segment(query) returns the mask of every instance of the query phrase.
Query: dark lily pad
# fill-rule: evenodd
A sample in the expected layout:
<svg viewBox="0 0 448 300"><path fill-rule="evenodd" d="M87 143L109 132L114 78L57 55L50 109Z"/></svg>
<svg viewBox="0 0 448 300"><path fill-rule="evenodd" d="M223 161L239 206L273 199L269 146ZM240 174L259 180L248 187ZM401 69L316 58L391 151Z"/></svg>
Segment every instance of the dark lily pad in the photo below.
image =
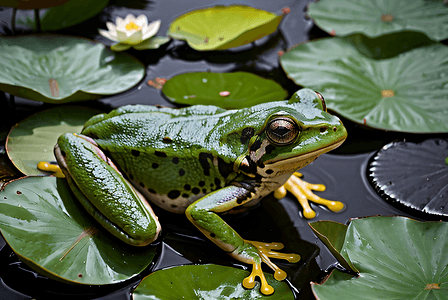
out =
<svg viewBox="0 0 448 300"><path fill-rule="evenodd" d="M267 281L275 290L274 294L269 296L264 296L259 290L260 284L257 282L255 287L250 290L245 289L241 283L245 277L249 276L249 272L235 268L209 264L211 265L187 265L170 268L157 271L147 276L137 287L133 293L133 300L161 300L194 299L207 299L211 300L218 299L278 299L295 299L288 285L283 281L276 281L271 274L265 274Z"/></svg>
<svg viewBox="0 0 448 300"><path fill-rule="evenodd" d="M41 175L46 173L37 169L37 164L41 161L45 161L50 162L55 160L53 153L53 149L59 136L65 133L70 132L80 133L85 122L91 117L102 112L98 110L80 107L60 106L43 111L37 113L21 121L12 128L6 142L6 150L10 159L19 170L26 175Z"/></svg>
<svg viewBox="0 0 448 300"><path fill-rule="evenodd" d="M156 248L151 246L145 247L134 247L123 243L97 227L72 194L65 180L53 177L28 177L14 181L9 182L0 193L0 230L4 238L21 260L38 272L50 278L66 282L94 285L110 284L120 282L135 276L148 267L154 257Z"/></svg>
<svg viewBox="0 0 448 300"><path fill-rule="evenodd" d="M70 0L0 0L0 6L11 7L17 8L20 9L37 9L53 7L60 5Z"/></svg>
<svg viewBox="0 0 448 300"><path fill-rule="evenodd" d="M418 0L411 1L405 0L384 1L382 0L321 0L315 3L310 3L309 8L309 14L314 20L317 25L333 35L345 36L354 33L361 33L367 36L374 37L393 32L406 31L413 31L422 32L432 39L438 41L448 38L448 7L443 0L436 1Z"/></svg>
<svg viewBox="0 0 448 300"><path fill-rule="evenodd" d="M80 23L93 17L101 12L105 8L109 1L110 0L71 0L61 5L48 9L42 17L40 21L41 29L45 31L54 31L69 27ZM30 19L27 25L33 28L35 27L35 21Z"/></svg>
<svg viewBox="0 0 448 300"><path fill-rule="evenodd" d="M435 44L414 49L392 58L377 60L370 59L355 51L346 40L336 39L329 39L300 45L281 57L281 64L285 71L297 84L311 88L322 93L327 101L327 107L353 121L373 127L386 130L421 133L428 132L448 132L448 123L445 118L448 111L448 96L446 92L448 85L448 47L440 44ZM335 51L329 58L319 58L312 53L313 47L320 49L321 56L331 50L323 50L322 46ZM310 60L304 57L309 56ZM311 45L315 43L320 45Z"/></svg>
<svg viewBox="0 0 448 300"><path fill-rule="evenodd" d="M441 139L429 139L420 143L404 142L395 142L385 146L375 154L370 163L369 170L369 176L372 184L381 196L387 200L406 208L416 211L443 217L448 217L448 167L445 162L446 157L448 157L448 141Z"/></svg>
<svg viewBox="0 0 448 300"><path fill-rule="evenodd" d="M143 77L145 73L145 68L139 61L123 53L115 53L101 44L96 44L86 39L50 34L37 35L0 37L0 67L2 71L0 75L0 89L14 95L34 100L53 103L59 103L100 98L103 95L110 95L125 91L136 85Z"/></svg>
<svg viewBox="0 0 448 300"><path fill-rule="evenodd" d="M193 105L198 104L218 106L224 108L238 108L249 107L261 103L286 99L289 94L279 84L274 81L257 76L257 75L245 72L225 73L195 72L197 73L186 73L175 76L166 82L163 86L162 92L171 101L178 104L184 104Z"/></svg>
<svg viewBox="0 0 448 300"><path fill-rule="evenodd" d="M322 285L312 284L312 289L317 299L341 299L341 295L346 299L445 299L448 294L448 258L446 254L448 250L448 222L419 222L405 217L371 217L352 220L348 227L342 250L360 272L359 277L354 277L335 269Z"/></svg>
<svg viewBox="0 0 448 300"><path fill-rule="evenodd" d="M192 11L182 15L174 20L170 25L167 35L175 39L184 40L193 48L197 50L222 50L245 45L272 33L277 29L284 15L277 15L273 13L242 5L232 5L230 6L216 6Z"/></svg>

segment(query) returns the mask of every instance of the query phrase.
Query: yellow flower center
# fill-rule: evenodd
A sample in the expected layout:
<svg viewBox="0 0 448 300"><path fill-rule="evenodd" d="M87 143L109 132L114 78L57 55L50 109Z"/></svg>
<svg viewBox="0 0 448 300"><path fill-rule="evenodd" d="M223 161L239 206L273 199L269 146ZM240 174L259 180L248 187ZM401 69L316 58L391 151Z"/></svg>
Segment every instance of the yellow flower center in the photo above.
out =
<svg viewBox="0 0 448 300"><path fill-rule="evenodd" d="M131 20L128 24L127 23L125 27L127 31L128 30L134 30L138 31L142 29L142 27L137 25L137 24L132 21Z"/></svg>

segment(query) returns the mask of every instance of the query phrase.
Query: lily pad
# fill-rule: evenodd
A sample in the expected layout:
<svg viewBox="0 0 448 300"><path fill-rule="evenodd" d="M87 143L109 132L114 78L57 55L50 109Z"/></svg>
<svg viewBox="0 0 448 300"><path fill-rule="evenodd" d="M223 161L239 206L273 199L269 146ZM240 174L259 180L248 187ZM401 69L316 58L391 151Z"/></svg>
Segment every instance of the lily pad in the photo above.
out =
<svg viewBox="0 0 448 300"><path fill-rule="evenodd" d="M249 272L235 268L209 264L211 265L187 265L170 268L157 271L147 276L137 287L133 293L133 300L161 300L194 299L207 299L211 300L218 299L242 299L294 299L292 292L287 284L283 281L276 281L271 274L265 274L267 281L275 290L274 294L269 296L264 296L259 290L260 284L257 282L254 288L249 290L244 288L241 283L245 277L249 276Z"/></svg>
<svg viewBox="0 0 448 300"><path fill-rule="evenodd" d="M25 119L17 124L11 129L6 144L6 150L10 159L19 170L26 175L41 175L46 173L37 169L37 164L41 161L46 161L50 162L55 160L53 153L53 149L59 136L65 133L70 132L80 133L84 123L91 117L102 112L98 110L80 107L59 106L39 112Z"/></svg>
<svg viewBox="0 0 448 300"><path fill-rule="evenodd" d="M402 207L408 208L414 212L421 212L439 217L448 217L448 167L445 162L445 159L448 155L448 140L438 139L429 139L420 143L406 142L394 142L385 146L375 154L370 164L369 171L369 177L373 185L381 196L390 202L395 203Z"/></svg>
<svg viewBox="0 0 448 300"><path fill-rule="evenodd" d="M342 246L343 248L344 239L348 226L337 222L331 221L318 221L316 222L309 223L310 228L312 229L314 233L325 245L333 255L346 270L356 273L358 272L349 259L344 258L344 253L341 254Z"/></svg>
<svg viewBox="0 0 448 300"><path fill-rule="evenodd" d="M380 0L321 0L317 2L309 4L309 14L312 19L313 17L315 24L333 35L345 36L354 33L361 33L370 37L375 37L393 32L406 31L415 31L424 33L433 40L440 41L448 38L448 7L443 0L430 1L424 0L413 0L415 1L401 0L388 1Z"/></svg>
<svg viewBox="0 0 448 300"><path fill-rule="evenodd" d="M70 0L0 0L0 6L11 7L17 8L20 9L37 9L53 7L60 5Z"/></svg>
<svg viewBox="0 0 448 300"><path fill-rule="evenodd" d="M86 39L50 34L4 37L0 37L0 83L0 89L14 95L34 100L53 103L60 103L83 100L97 99L104 95L111 95L125 91L136 85L143 77L145 73L145 68L139 61L123 53L115 53L101 44L96 44Z"/></svg>
<svg viewBox="0 0 448 300"><path fill-rule="evenodd" d="M216 6L192 11L182 15L174 20L170 25L167 34L175 39L184 40L193 48L197 50L222 50L240 46L250 43L274 32L281 22L283 15L277 15L273 13L243 5L233 5L229 6Z"/></svg>
<svg viewBox="0 0 448 300"><path fill-rule="evenodd" d="M257 75L245 72L223 73L198 72L194 73L186 73L175 76L166 82L163 86L162 92L169 100L177 104L196 105L194 104L213 105L225 108L238 108L248 107L265 102L282 100L287 98L288 92L282 88L279 84L274 81L257 76Z"/></svg>
<svg viewBox="0 0 448 300"><path fill-rule="evenodd" d="M327 281L320 285L312 284L312 289L317 299L340 299L342 294L345 299L445 299L448 292L448 258L446 254L448 250L448 222L421 222L402 217L370 217L368 218L352 220L347 231L342 251L346 251L347 256L360 272L359 277L354 277L336 270L332 272Z"/></svg>
<svg viewBox="0 0 448 300"><path fill-rule="evenodd" d="M282 56L281 63L285 71L297 84L311 88L322 93L327 101L327 107L353 121L373 127L386 130L420 133L431 132L448 132L448 123L445 118L448 111L448 96L446 92L448 87L448 47L440 44L435 44L414 49L392 58L379 60L370 59L352 50L346 57L342 56L344 49L351 49L347 41L330 39L320 43L330 46L333 40L338 51L330 60L323 58L317 61L312 59L308 60L301 58L301 54L316 57L309 53L312 46L299 46Z"/></svg>
<svg viewBox="0 0 448 300"><path fill-rule="evenodd" d="M20 259L41 274L53 279L66 282L93 285L111 284L121 282L135 276L148 267L155 255L156 247L133 247L123 243L99 228L84 210L70 191L65 179L53 177L27 177L15 181L9 182L0 193L0 231L7 242Z"/></svg>
<svg viewBox="0 0 448 300"><path fill-rule="evenodd" d="M69 27L80 23L93 17L101 12L105 8L109 1L110 0L71 0L63 4L47 10L42 17L40 22L42 31L54 31ZM35 27L35 21L30 21L29 26L33 28Z"/></svg>

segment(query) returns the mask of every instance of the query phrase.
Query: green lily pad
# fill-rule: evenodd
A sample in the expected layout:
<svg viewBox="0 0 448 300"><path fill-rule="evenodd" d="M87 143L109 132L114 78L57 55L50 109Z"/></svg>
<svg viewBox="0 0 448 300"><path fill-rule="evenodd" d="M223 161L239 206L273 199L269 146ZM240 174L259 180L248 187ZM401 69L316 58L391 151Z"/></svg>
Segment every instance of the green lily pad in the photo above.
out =
<svg viewBox="0 0 448 300"><path fill-rule="evenodd" d="M345 36L354 33L361 33L370 37L375 37L393 32L406 31L415 31L424 33L433 40L440 41L448 38L448 7L443 0L435 0L431 1L423 0L413 0L415 1L401 0L388 1L380 0L321 0L318 2L309 4L309 16L314 19L316 25L333 35Z"/></svg>
<svg viewBox="0 0 448 300"><path fill-rule="evenodd" d="M294 299L292 292L287 284L283 281L276 281L271 274L265 274L267 281L275 290L274 294L269 296L264 296L259 290L260 284L257 282L254 288L249 290L245 289L241 283L245 277L249 276L249 272L235 268L209 264L211 265L187 265L170 268L157 271L147 276L137 287L133 293L133 300L150 300L205 299L203 300L226 299L231 300L244 299Z"/></svg>
<svg viewBox="0 0 448 300"><path fill-rule="evenodd" d="M359 276L355 278L335 269L323 285L312 284L312 289L318 299L340 299L341 295L346 299L445 299L448 292L448 258L446 254L448 250L448 222L421 222L402 217L370 217L362 219L355 219L349 224L342 251L346 251L347 256L360 272Z"/></svg>
<svg viewBox="0 0 448 300"><path fill-rule="evenodd" d="M168 80L163 86L162 93L171 101L178 104L196 105L194 104L213 105L225 108L238 108L248 107L265 102L282 100L287 98L288 94L279 84L271 80L263 78L253 74L245 72L225 73L195 72L197 73L186 73L178 75Z"/></svg>
<svg viewBox="0 0 448 300"><path fill-rule="evenodd" d="M445 116L448 111L448 96L446 92L448 87L448 47L440 44L435 44L414 49L392 58L379 60L370 59L354 51L348 42L340 39L327 39L319 42L333 50L332 43L336 52L331 58L323 58L319 59L311 53L312 47L321 48L314 45L298 46L281 57L281 64L285 71L297 84L311 88L320 92L327 101L327 107L353 121L373 127L386 130L421 133L430 132L448 132L448 123ZM311 59L304 59L303 56L309 56ZM343 52L348 52L347 56L343 56Z"/></svg>
<svg viewBox="0 0 448 300"><path fill-rule="evenodd" d="M34 100L53 103L59 103L100 98L103 95L110 95L125 91L136 85L144 77L145 69L143 65L135 59L123 53L115 53L101 44L96 44L86 39L50 34L4 37L0 37L0 89L14 95Z"/></svg>
<svg viewBox="0 0 448 300"><path fill-rule="evenodd" d="M182 15L174 20L170 25L167 34L175 39L184 40L193 48L197 50L222 50L247 44L272 33L277 29L284 15L277 15L273 13L242 5L232 5L230 6L216 6L192 11Z"/></svg>
<svg viewBox="0 0 448 300"><path fill-rule="evenodd" d="M102 112L98 110L80 107L59 106L39 112L25 119L14 126L10 132L6 144L6 150L10 159L17 168L23 173L27 175L41 175L46 173L37 169L37 163L41 161L46 161L50 162L55 160L53 153L53 149L59 136L65 133L70 132L80 133L84 123L91 117Z"/></svg>
<svg viewBox="0 0 448 300"><path fill-rule="evenodd" d="M53 177L27 177L7 183L0 193L0 231L7 242L20 259L41 274L53 279L65 282L93 285L100 285L121 282L135 276L148 267L155 255L156 247L133 247L118 240L103 230L98 228L70 191L65 179Z"/></svg>

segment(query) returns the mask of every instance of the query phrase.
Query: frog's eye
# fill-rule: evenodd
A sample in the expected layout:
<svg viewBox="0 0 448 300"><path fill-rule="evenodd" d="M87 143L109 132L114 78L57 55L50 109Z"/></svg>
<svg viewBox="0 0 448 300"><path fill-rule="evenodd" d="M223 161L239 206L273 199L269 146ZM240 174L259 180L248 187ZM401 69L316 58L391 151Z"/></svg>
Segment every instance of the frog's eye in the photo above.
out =
<svg viewBox="0 0 448 300"><path fill-rule="evenodd" d="M270 142L276 145L282 146L290 144L295 141L298 136L300 132L299 127L292 119L285 117L278 117L269 122L266 130L267 136Z"/></svg>

